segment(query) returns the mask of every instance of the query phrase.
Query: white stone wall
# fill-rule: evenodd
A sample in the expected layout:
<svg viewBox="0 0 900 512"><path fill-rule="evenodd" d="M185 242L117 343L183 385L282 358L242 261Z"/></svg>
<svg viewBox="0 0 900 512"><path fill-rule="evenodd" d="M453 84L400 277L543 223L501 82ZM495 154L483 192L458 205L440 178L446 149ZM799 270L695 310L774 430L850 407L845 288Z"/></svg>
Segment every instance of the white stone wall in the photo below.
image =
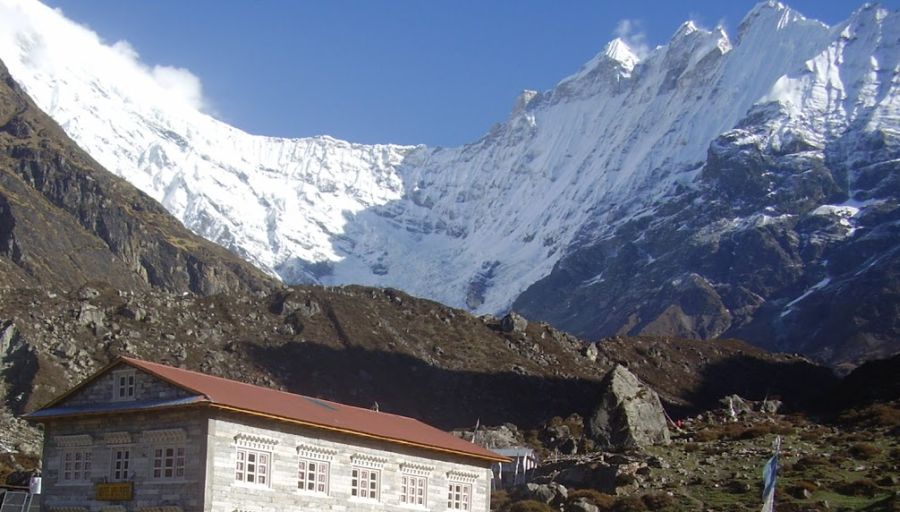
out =
<svg viewBox="0 0 900 512"><path fill-rule="evenodd" d="M173 410L150 413L135 413L89 417L50 422L46 425L43 455L43 467L42 512L61 507L82 507L90 511L98 511L112 505L122 505L128 512L143 507L165 505L179 505L184 512L200 512L203 507L204 490L203 485L206 467L205 439L207 422L202 412L195 408L178 411ZM183 478L162 481L151 478L153 449L157 443L149 441L148 431L158 431L164 429L182 430L185 437L185 474ZM129 446L131 450L130 472L133 476L134 488L134 500L127 502L102 502L94 500L96 483L111 481L112 449L121 446ZM91 479L86 483L73 483L61 482L62 458L66 444L77 438L79 443L88 438L92 461Z"/></svg>
<svg viewBox="0 0 900 512"><path fill-rule="evenodd" d="M243 415L225 414L209 421L208 434L210 463L205 510L211 512L246 511L251 512L326 511L442 511L447 510L447 494L451 473L469 474L472 478L471 512L489 512L491 474L488 462L479 463L449 455L336 433L332 433ZM236 448L239 436L252 436L259 442L273 441L271 483L267 486L251 486L235 481ZM298 490L298 446L313 447L331 455L329 493L324 496ZM351 468L356 454L382 463L380 497L378 503L351 498ZM434 468L428 471L427 507L408 506L400 503L401 467L405 464Z"/></svg>

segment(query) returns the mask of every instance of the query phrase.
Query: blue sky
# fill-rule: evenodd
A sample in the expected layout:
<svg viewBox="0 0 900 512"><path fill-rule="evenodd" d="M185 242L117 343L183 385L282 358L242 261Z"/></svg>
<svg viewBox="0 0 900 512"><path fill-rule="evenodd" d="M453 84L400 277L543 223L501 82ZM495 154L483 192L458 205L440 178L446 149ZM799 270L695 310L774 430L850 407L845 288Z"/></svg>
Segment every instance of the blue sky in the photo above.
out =
<svg viewBox="0 0 900 512"><path fill-rule="evenodd" d="M308 1L166 0L144 1L102 0L48 0L49 5L60 8L70 18L93 29L108 42L127 40L146 63L187 68L201 79L205 97L217 118L251 133L289 138L325 134L355 142L454 146L475 140L507 115L516 96L524 89L545 90L576 70L626 27L630 38L652 47L664 43L684 20L692 19L707 27L724 24L730 35L755 2L732 0L673 1L529 0L354 0ZM815 0L786 2L807 16L832 24L845 20L862 2ZM897 10L900 0L881 2L887 7Z"/></svg>

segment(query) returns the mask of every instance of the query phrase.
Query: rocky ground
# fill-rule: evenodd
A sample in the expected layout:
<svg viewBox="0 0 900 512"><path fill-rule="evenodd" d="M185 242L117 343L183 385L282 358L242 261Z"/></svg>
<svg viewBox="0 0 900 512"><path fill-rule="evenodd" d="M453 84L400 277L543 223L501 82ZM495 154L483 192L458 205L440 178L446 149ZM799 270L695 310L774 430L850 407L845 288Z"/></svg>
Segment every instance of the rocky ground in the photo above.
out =
<svg viewBox="0 0 900 512"><path fill-rule="evenodd" d="M724 407L685 419L680 429L672 428L672 444L618 452L593 450L581 417L555 418L536 430L521 431L510 425L494 430L508 434L498 436L537 447L544 460L529 484L495 492L493 510L512 512L562 510L583 512L660 510L743 511L757 510L761 507L762 467L772 454L775 437L781 438L780 468L776 493L777 511L818 511L841 510L900 511L900 401L892 401L849 410L826 418L761 410L761 402L738 408L734 419ZM577 453L564 453L547 447L560 444L559 433L563 433L562 443Z"/></svg>
<svg viewBox="0 0 900 512"><path fill-rule="evenodd" d="M623 363L658 392L668 413L679 416L706 409L724 394L737 393L756 400L775 392L798 404L810 402L814 390L832 388L837 381L830 371L794 355L773 355L741 342L723 340L715 343L669 338L612 338L593 344L514 314L503 318L479 317L389 289L301 287L206 296L155 291L125 291L98 282L67 293L45 288L0 288L0 442L1 452L35 457L39 453L40 433L16 418L50 400L120 355L130 355L262 385L367 407L377 401L383 410L416 417L445 429L508 422L530 429L555 416L587 415L597 398L600 379L615 363ZM399 374L417 381L417 395L412 397ZM366 385L347 386L347 374Z"/></svg>

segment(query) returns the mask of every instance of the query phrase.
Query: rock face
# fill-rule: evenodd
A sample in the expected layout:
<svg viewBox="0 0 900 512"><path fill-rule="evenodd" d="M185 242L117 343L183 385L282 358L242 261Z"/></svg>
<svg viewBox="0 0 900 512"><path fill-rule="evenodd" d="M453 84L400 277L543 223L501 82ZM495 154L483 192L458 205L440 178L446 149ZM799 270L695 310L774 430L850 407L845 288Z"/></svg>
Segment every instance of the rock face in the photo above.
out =
<svg viewBox="0 0 900 512"><path fill-rule="evenodd" d="M668 444L670 440L664 411L657 393L643 383L623 365L616 365L604 378L601 384L602 392L600 402L589 421L590 434L601 447L616 449L640 448L658 444Z"/></svg>
<svg viewBox="0 0 900 512"><path fill-rule="evenodd" d="M266 289L274 284L272 280L230 252L191 233L152 199L128 183L108 172L74 144L57 124L37 108L0 63L0 286L16 287L42 285L60 289L74 289L96 279L125 290L161 289L174 292L191 292L203 294ZM84 310L80 316L87 324L98 320Z"/></svg>

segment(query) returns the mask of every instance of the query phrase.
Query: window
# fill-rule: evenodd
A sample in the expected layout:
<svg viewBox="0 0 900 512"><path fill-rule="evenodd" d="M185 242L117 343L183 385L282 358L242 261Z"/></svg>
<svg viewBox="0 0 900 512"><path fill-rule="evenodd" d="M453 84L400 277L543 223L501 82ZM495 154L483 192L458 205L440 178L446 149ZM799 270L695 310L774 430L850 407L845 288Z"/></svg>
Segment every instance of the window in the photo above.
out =
<svg viewBox="0 0 900 512"><path fill-rule="evenodd" d="M112 448L111 475L111 480L116 481L123 481L128 479L130 466L130 448Z"/></svg>
<svg viewBox="0 0 900 512"><path fill-rule="evenodd" d="M400 499L401 503L411 505L425 507L427 502L427 478L423 476L408 475L404 474L401 478L401 486Z"/></svg>
<svg viewBox="0 0 900 512"><path fill-rule="evenodd" d="M120 401L135 400L135 370L124 370L122 371L113 372L114 385L113 386L113 401Z"/></svg>
<svg viewBox="0 0 900 512"><path fill-rule="evenodd" d="M185 450L184 446L164 446L155 448L153 453L152 470L152 478L157 479L178 479L184 477L185 467Z"/></svg>
<svg viewBox="0 0 900 512"><path fill-rule="evenodd" d="M235 480L239 482L267 486L269 482L270 454L265 452L243 448L238 448L235 469Z"/></svg>
<svg viewBox="0 0 900 512"><path fill-rule="evenodd" d="M358 467L353 467L351 474L351 496L364 499L379 500L379 490L380 470Z"/></svg>
<svg viewBox="0 0 900 512"><path fill-rule="evenodd" d="M298 487L299 489L312 492L324 494L328 494L329 474L329 463L321 461L305 459L299 460Z"/></svg>
<svg viewBox="0 0 900 512"><path fill-rule="evenodd" d="M65 482L89 482L91 477L92 461L92 453L90 448L74 448L70 449L66 449L63 453L61 480Z"/></svg>
<svg viewBox="0 0 900 512"><path fill-rule="evenodd" d="M448 496L448 509L463 510L469 510L470 506L471 485L469 484L454 482L450 482Z"/></svg>

